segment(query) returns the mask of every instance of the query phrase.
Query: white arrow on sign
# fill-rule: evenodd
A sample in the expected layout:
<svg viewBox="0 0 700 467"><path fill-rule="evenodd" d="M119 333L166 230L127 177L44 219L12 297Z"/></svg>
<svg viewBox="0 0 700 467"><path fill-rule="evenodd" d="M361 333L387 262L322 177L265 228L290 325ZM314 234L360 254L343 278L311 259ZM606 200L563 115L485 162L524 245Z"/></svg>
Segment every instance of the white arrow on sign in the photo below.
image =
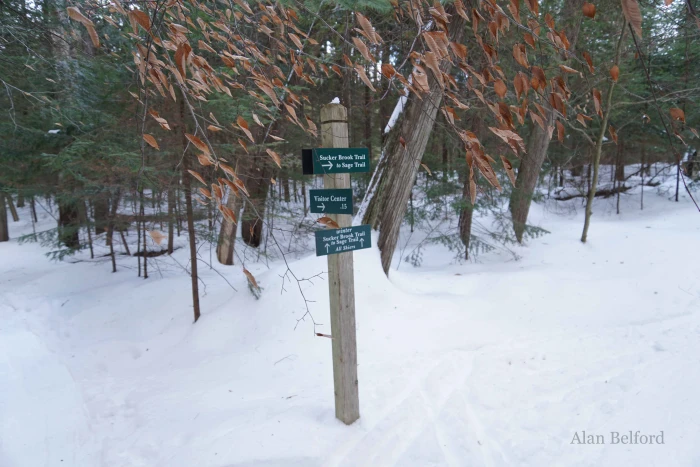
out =
<svg viewBox="0 0 700 467"><path fill-rule="evenodd" d="M327 244L325 246L328 254L329 251L329 244Z"/></svg>
<svg viewBox="0 0 700 467"><path fill-rule="evenodd" d="M333 168L333 166L332 161L331 163L329 160L328 165L324 164L322 164L322 167L327 168L329 170Z"/></svg>
<svg viewBox="0 0 700 467"><path fill-rule="evenodd" d="M317 207L323 211L325 211L325 204L323 203L319 206Z"/></svg>
<svg viewBox="0 0 700 467"><path fill-rule="evenodd" d="M364 240L362 239L360 239L361 245L361 249L363 246Z"/></svg>

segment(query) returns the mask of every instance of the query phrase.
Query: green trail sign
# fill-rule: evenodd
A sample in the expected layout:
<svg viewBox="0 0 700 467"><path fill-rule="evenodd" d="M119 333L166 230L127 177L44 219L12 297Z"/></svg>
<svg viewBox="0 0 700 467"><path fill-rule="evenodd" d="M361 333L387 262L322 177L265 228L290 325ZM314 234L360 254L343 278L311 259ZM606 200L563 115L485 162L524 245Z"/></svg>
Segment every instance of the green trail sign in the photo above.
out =
<svg viewBox="0 0 700 467"><path fill-rule="evenodd" d="M307 175L312 174L356 173L363 172L369 172L370 168L369 151L367 148L314 148L314 149L302 149L302 161L303 173Z"/></svg>
<svg viewBox="0 0 700 467"><path fill-rule="evenodd" d="M353 214L353 201L351 189L312 189L310 192L310 213L351 214Z"/></svg>
<svg viewBox="0 0 700 467"><path fill-rule="evenodd" d="M355 226L337 229L323 230L315 232L316 246L316 256L323 256L340 253L369 248L371 247L371 229L370 225Z"/></svg>

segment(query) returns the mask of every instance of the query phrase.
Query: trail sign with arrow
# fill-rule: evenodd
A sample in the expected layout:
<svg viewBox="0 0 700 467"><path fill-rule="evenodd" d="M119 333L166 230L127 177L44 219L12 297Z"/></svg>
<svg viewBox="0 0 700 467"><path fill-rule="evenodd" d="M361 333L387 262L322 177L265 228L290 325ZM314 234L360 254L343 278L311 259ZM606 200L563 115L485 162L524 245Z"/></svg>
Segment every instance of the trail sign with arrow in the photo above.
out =
<svg viewBox="0 0 700 467"><path fill-rule="evenodd" d="M316 256L323 256L363 249L371 247L371 225L361 225L359 226L348 227L337 229L331 229L315 231L316 247Z"/></svg>
<svg viewBox="0 0 700 467"><path fill-rule="evenodd" d="M353 206L352 189L312 189L310 192L310 213L337 214L353 214Z"/></svg>
<svg viewBox="0 0 700 467"><path fill-rule="evenodd" d="M351 173L369 172L370 168L368 148L316 148L312 149L302 149L302 163L303 173L307 175L316 174Z"/></svg>

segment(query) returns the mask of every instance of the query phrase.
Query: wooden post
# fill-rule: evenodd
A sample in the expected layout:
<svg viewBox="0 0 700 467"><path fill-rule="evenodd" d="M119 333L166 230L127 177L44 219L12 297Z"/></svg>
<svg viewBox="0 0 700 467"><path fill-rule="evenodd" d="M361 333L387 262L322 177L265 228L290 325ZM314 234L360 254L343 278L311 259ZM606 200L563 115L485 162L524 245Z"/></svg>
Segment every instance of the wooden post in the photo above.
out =
<svg viewBox="0 0 700 467"><path fill-rule="evenodd" d="M359 406L357 368L357 357L353 258L352 251L328 256L328 267L334 384L336 417L346 424L351 424L359 418ZM328 104L321 108L321 138L323 147L345 148L349 147L347 115L347 109L339 104ZM324 175L324 189L351 188L350 173ZM342 227L350 227L352 223L352 216L348 214L327 214Z"/></svg>

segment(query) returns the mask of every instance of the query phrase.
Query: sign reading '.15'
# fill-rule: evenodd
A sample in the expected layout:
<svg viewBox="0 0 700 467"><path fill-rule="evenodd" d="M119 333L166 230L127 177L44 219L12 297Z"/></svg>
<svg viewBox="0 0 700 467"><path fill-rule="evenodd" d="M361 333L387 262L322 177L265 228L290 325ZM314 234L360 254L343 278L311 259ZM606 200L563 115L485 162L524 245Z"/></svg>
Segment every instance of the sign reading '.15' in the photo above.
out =
<svg viewBox="0 0 700 467"><path fill-rule="evenodd" d="M335 229L323 230L315 232L316 246L316 256L323 256L353 251L371 247L371 225L361 225L358 226Z"/></svg>
<svg viewBox="0 0 700 467"><path fill-rule="evenodd" d="M311 213L346 214L353 215L353 201L351 189L312 189L310 192L310 209Z"/></svg>
<svg viewBox="0 0 700 467"><path fill-rule="evenodd" d="M313 149L302 149L302 163L303 173L307 175L312 174L358 173L361 172L369 172L370 168L369 148L315 148Z"/></svg>

